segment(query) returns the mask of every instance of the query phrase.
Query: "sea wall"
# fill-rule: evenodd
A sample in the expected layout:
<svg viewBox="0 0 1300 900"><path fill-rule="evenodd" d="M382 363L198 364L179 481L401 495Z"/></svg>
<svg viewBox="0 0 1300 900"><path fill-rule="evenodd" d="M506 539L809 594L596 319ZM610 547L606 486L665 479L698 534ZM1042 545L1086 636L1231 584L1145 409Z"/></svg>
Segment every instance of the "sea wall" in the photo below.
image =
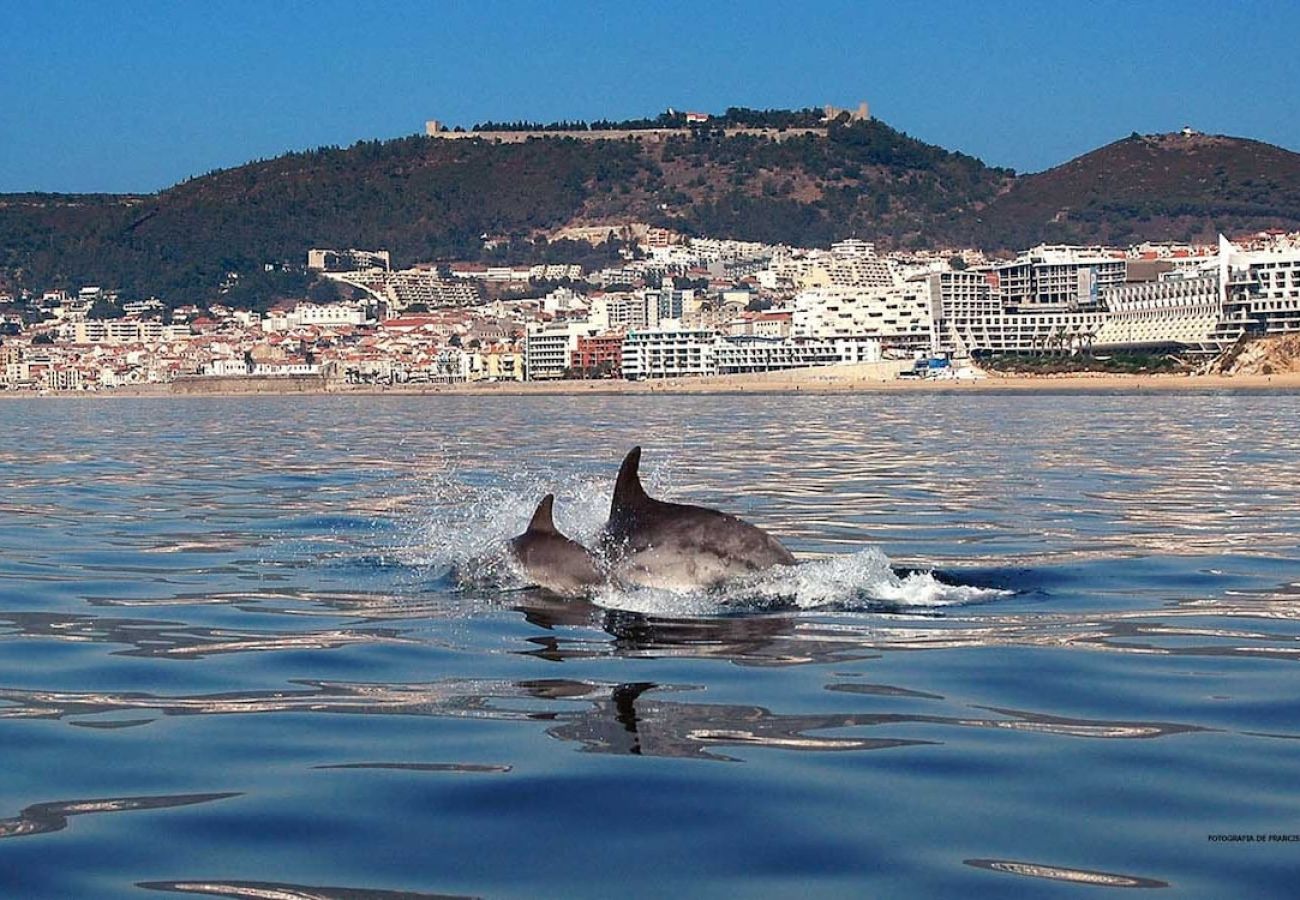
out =
<svg viewBox="0 0 1300 900"><path fill-rule="evenodd" d="M170 392L176 394L223 394L232 393L255 394L319 393L332 390L332 382L322 375L292 375L288 376L198 376L178 378L170 384Z"/></svg>

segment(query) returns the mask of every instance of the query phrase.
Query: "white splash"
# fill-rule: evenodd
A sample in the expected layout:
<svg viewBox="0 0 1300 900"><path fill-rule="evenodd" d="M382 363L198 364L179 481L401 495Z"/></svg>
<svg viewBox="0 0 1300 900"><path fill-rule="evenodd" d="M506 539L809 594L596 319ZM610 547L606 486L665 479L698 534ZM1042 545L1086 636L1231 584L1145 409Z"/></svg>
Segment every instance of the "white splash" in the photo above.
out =
<svg viewBox="0 0 1300 900"><path fill-rule="evenodd" d="M675 617L689 617L733 612L796 608L800 609L873 610L900 608L927 608L984 602L1010 594L1007 590L944 583L929 572L913 572L903 576L895 572L888 557L874 545L849 555L812 559L791 567L775 567L751 578L739 579L708 591L680 591L606 587L593 598L598 605L628 611Z"/></svg>
<svg viewBox="0 0 1300 900"><path fill-rule="evenodd" d="M492 486L474 486L445 480L429 486L427 501L430 512L400 552L401 562L437 573L462 568L471 561L500 554L506 542L525 529L540 499L548 493L555 493L555 521L560 531L584 543L594 537L608 514L608 485L601 481L570 478L557 484L553 479L545 481L522 473Z"/></svg>
<svg viewBox="0 0 1300 900"><path fill-rule="evenodd" d="M426 485L429 515L397 555L403 564L423 569L433 576L450 576L460 588L475 591L506 591L526 588L526 581L504 549L507 541L524 530L540 498L550 492L556 494L555 515L558 530L591 548L608 514L610 479L521 472L480 486L450 476ZM708 590L675 591L606 585L591 598L596 606L668 617L693 617L778 609L878 610L900 608L927 608L984 602L1011 593L998 589L946 584L927 571L898 575L881 549L871 546L852 554L811 559L791 567L782 566ZM662 497L667 493L668 472L662 468L646 473L646 479Z"/></svg>

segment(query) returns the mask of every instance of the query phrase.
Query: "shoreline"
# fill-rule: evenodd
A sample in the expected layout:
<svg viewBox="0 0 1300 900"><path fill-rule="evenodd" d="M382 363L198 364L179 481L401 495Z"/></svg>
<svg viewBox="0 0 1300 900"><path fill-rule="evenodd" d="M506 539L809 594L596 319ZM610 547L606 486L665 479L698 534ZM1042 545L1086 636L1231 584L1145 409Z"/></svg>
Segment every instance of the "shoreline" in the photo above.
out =
<svg viewBox="0 0 1300 900"><path fill-rule="evenodd" d="M137 385L94 391L31 392L0 391L0 399L307 396L556 396L661 395L767 393L1017 393L1024 392L1067 393L1200 391L1205 390L1300 391L1300 371L1267 375L1127 375L1100 373L1078 373L1051 375L1003 375L994 373L977 380L903 380L866 366L837 367L789 370L754 374L674 378L632 382L619 380L520 382L385 386L344 384L314 379L309 383L279 378L201 381L197 379L153 385Z"/></svg>

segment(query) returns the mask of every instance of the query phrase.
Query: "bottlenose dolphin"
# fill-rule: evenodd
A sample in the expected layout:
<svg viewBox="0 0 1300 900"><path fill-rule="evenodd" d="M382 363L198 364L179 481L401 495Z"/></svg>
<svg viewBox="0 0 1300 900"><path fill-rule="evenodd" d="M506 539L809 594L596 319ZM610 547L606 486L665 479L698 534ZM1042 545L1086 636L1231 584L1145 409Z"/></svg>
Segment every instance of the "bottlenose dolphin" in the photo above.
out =
<svg viewBox="0 0 1300 900"><path fill-rule="evenodd" d="M779 565L795 565L796 559L782 544L762 530L731 515L703 507L661 501L647 496L638 475L641 447L634 447L624 459L616 482L609 518L600 537L614 580L639 586L684 590L714 586L725 581Z"/></svg>
<svg viewBox="0 0 1300 900"><path fill-rule="evenodd" d="M554 495L548 494L541 500L524 532L509 541L510 552L525 574L534 584L563 596L580 596L604 581L596 558L585 547L560 533L554 525L553 516Z"/></svg>

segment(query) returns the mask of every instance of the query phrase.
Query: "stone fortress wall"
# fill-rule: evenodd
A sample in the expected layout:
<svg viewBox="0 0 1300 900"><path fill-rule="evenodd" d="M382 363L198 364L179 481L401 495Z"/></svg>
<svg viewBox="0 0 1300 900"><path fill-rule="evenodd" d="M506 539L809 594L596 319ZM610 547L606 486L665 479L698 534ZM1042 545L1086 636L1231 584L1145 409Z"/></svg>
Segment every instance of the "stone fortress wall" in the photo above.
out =
<svg viewBox="0 0 1300 900"><path fill-rule="evenodd" d="M537 138L571 138L579 140L637 140L658 143L675 136L691 137L702 129L688 128L656 128L619 130L529 131L470 131L430 130L429 126L438 124L432 122L426 125L426 136L441 139L482 139L486 141L502 143L520 143ZM788 129L768 128L743 128L703 129L708 133L720 133L728 137L747 135L766 137L778 142L807 135L825 137L827 133L826 127L797 127Z"/></svg>

